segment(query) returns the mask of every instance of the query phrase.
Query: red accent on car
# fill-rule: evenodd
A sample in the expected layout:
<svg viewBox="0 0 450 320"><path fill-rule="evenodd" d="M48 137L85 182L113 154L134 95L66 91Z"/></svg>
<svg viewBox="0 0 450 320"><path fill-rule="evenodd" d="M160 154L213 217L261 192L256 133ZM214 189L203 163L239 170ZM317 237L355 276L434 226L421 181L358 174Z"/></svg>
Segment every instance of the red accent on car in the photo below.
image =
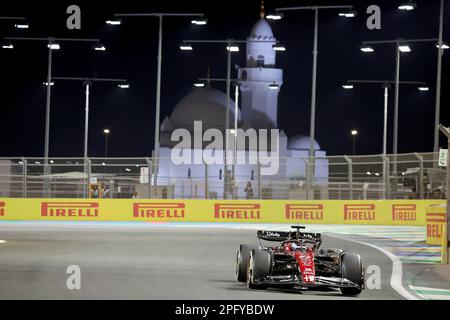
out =
<svg viewBox="0 0 450 320"><path fill-rule="evenodd" d="M308 284L315 284L315 272L314 255L314 251L312 248L308 248L307 247L306 252L298 251L294 253L294 257L295 257L298 263L299 267L302 277L303 283Z"/></svg>

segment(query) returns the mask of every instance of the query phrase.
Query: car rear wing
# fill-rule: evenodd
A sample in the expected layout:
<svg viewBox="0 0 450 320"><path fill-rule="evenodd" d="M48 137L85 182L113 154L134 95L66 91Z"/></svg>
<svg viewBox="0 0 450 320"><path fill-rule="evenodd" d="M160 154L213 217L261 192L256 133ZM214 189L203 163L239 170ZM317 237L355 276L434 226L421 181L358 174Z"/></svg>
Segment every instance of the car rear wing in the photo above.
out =
<svg viewBox="0 0 450 320"><path fill-rule="evenodd" d="M308 233L292 231L289 232L281 231L257 230L257 238L262 240L271 241L278 241L282 242L282 241L298 239L299 240L304 240L304 239L318 242L322 242L322 238L320 233Z"/></svg>
<svg viewBox="0 0 450 320"><path fill-rule="evenodd" d="M257 238L260 239L268 241L284 241L290 239L290 232L277 231L259 230L257 232Z"/></svg>

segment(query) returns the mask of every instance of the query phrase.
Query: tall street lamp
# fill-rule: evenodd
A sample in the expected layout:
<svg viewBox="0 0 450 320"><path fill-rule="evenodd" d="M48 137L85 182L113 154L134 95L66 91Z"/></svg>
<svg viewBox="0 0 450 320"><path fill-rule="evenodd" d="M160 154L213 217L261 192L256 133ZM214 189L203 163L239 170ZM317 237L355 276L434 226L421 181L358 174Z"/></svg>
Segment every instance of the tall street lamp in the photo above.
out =
<svg viewBox="0 0 450 320"><path fill-rule="evenodd" d="M154 153L153 155L157 160L159 157L159 148L160 118L161 76L162 60L162 48L163 26L163 17L188 17L192 18L191 23L195 25L203 25L207 24L207 19L205 19L203 13L124 13L114 14L115 17L150 17L159 19L158 51L157 64L157 77L156 98L155 121ZM119 20L108 20L106 24L115 25L120 25L121 21Z"/></svg>
<svg viewBox="0 0 450 320"><path fill-rule="evenodd" d="M246 43L246 40L234 40L229 39L225 40L187 40L183 41L179 48L183 51L193 51L192 43L203 44L225 44L227 51L227 67L226 90L226 100L225 121L225 125L224 129L225 135L224 163L224 182L226 185L228 176L227 172L227 168L228 138L229 121L230 103L230 97L231 75L231 56L232 52L239 52L239 47L236 43ZM227 188L225 185L224 190L224 199L228 198L227 197Z"/></svg>
<svg viewBox="0 0 450 320"><path fill-rule="evenodd" d="M234 97L235 95L234 122L234 128L229 131L233 136L234 141L233 152L233 161L232 174L233 182L235 179L235 171L236 171L235 167L237 163L237 145L238 129L239 107L239 89L242 81L246 81L241 79L230 79L235 85L235 92ZM209 78L199 78L199 81L194 83L194 87L205 87L205 82L209 83L210 82L225 82L228 80L225 78L213 78L207 77ZM276 81L252 80L256 82L264 82L268 83L268 87L274 89L279 89L279 85L276 84Z"/></svg>
<svg viewBox="0 0 450 320"><path fill-rule="evenodd" d="M47 42L48 54L47 77L46 84L52 84L52 54L54 50L60 50L60 43L65 42L99 43L100 39L69 38L41 37L5 37L4 40L9 41L32 41ZM50 111L51 89L52 85L47 85L46 104L45 136L44 157L44 168L45 174L48 174L49 141L50 123ZM14 46L11 44L12 48Z"/></svg>
<svg viewBox="0 0 450 320"><path fill-rule="evenodd" d="M103 132L105 136L105 143L104 152L104 156L105 160L107 158L108 144L108 138L111 132L110 129L106 128L103 131Z"/></svg>
<svg viewBox="0 0 450 320"><path fill-rule="evenodd" d="M365 53L372 53L375 51L373 46L378 45L395 45L396 49L396 60L395 83L395 95L394 118L394 123L393 146L393 153L394 155L398 153L398 127L399 105L399 97L400 75L400 65L401 53L407 53L411 52L410 44L413 43L431 42L435 44L438 39L397 39L393 40L371 41L363 41L360 50ZM396 164L394 164L394 165L396 169Z"/></svg>
<svg viewBox="0 0 450 320"><path fill-rule="evenodd" d="M439 31L439 37L437 46L438 48L437 76L436 85L435 111L434 137L434 141L433 152L437 154L439 151L439 136L440 114L441 92L441 85L442 75L441 77L442 69L442 58L444 51L442 50L450 48L449 46L443 43L443 30L444 8L444 0L440 0L440 5ZM435 161L435 165L437 166L437 161Z"/></svg>
<svg viewBox="0 0 450 320"><path fill-rule="evenodd" d="M180 50L185 51L192 51L193 49L192 44L225 44L227 52L227 67L226 90L226 100L225 121L225 125L224 129L225 135L225 141L224 164L224 176L227 176L227 168L228 162L227 158L228 148L228 136L227 131L229 128L230 97L231 85L231 57L232 53L239 52L239 48L238 44L245 43L250 43L259 42L266 43L271 41L258 40L242 40L227 39L223 40L184 40L180 45ZM281 51L285 51L284 47L280 46L278 41L272 41L274 43L273 50ZM224 198L226 198L226 189L224 189ZM280 50L280 48L284 48L284 50Z"/></svg>
<svg viewBox="0 0 450 320"><path fill-rule="evenodd" d="M400 10L407 11L411 11L415 9L416 9L417 5L413 1L409 0L408 2L404 2L399 5L398 8Z"/></svg>
<svg viewBox="0 0 450 320"><path fill-rule="evenodd" d="M355 155L356 145L356 138L358 134L358 131L355 129L351 130L351 132L353 145L352 152L353 156Z"/></svg>
<svg viewBox="0 0 450 320"><path fill-rule="evenodd" d="M387 137L388 115L388 102L390 85L397 82L389 80L350 80L342 87L347 90L354 88L354 84L378 84L383 87L384 95L383 130L383 152L382 150L383 158L385 159L387 155ZM419 91L425 87L425 83L416 81L401 81L397 84L408 85L413 85L418 86ZM383 179L387 180L386 174L387 170L385 163L383 159ZM385 192L385 187L383 193L383 198L385 198Z"/></svg>
<svg viewBox="0 0 450 320"><path fill-rule="evenodd" d="M85 120L84 143L84 159L88 159L88 143L89 121L89 111L90 93L90 89L93 82L100 82L117 83L119 88L124 89L130 88L126 79L101 78L79 77L54 77L51 79L57 80L80 81L84 84L85 88Z"/></svg>
<svg viewBox="0 0 450 320"><path fill-rule="evenodd" d="M314 152L315 124L316 102L317 75L318 51L318 32L319 14L319 10L340 10L340 16L348 18L351 18L355 16L355 12L350 13L349 10L353 9L353 6L349 5L337 5L335 6L308 6L292 7L276 8L277 14L272 14L267 16L268 19L278 20L283 17L282 12L285 11L302 11L307 10L314 11L315 20L314 25L314 33L313 56L312 88L311 99L311 109L310 132L310 146L309 155L312 160L315 156ZM341 11L347 11L344 13Z"/></svg>
<svg viewBox="0 0 450 320"><path fill-rule="evenodd" d="M239 101L239 93L240 81L237 79L231 79L229 80L235 84L235 99L234 104L235 102L234 115L234 129L230 130L230 132L233 136L234 143L233 146L233 160L232 173L233 185L235 182L235 168L237 161L237 143L238 123ZM228 79L218 78L211 78L200 78L199 81L201 82L194 83L194 86L199 86L199 84L204 84L206 80L208 83L213 82L228 82ZM229 134L225 131L226 137Z"/></svg>

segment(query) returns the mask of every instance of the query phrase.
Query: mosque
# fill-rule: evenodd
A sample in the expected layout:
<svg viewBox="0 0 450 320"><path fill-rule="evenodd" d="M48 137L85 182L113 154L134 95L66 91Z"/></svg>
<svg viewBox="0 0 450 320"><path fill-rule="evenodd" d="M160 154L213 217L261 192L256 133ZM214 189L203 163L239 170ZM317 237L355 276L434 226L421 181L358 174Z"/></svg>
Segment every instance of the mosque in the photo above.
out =
<svg viewBox="0 0 450 320"><path fill-rule="evenodd" d="M171 141L171 133L178 128L184 128L193 133L194 121L202 121L203 129L215 128L225 132L226 94L216 89L209 82L205 87L195 88L178 103L170 116L163 120L160 127L160 156L161 160L158 165L157 189L165 190L161 197L190 198L246 198L245 186L250 182L254 191L254 196L263 198L296 199L312 198L306 194L306 173L307 167L302 159L309 157L310 140L308 136L298 135L287 137L284 131L278 125L278 96L283 84L283 70L276 65L276 52L273 47L276 42L271 26L265 18L263 9L259 18L246 39L254 42L246 42L246 60L245 67L240 67L232 78L240 79L240 93L238 117L238 127L244 129L279 129L279 152L280 156L278 174L259 177L257 165L236 165L233 179L230 167L225 169L223 165L209 165L206 171L203 165L175 165L171 160L171 152L176 142ZM314 198L325 198L326 188L319 187L326 184L328 179L328 162L324 159L316 159ZM234 101L230 100L229 124L234 127ZM315 141L315 158L324 158L326 154Z"/></svg>

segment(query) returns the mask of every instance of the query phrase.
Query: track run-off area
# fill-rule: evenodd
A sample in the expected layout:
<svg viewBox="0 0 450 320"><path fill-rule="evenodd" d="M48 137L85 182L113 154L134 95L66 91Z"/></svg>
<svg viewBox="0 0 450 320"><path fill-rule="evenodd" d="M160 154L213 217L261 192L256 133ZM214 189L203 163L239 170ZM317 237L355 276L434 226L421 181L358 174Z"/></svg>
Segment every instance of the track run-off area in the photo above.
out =
<svg viewBox="0 0 450 320"><path fill-rule="evenodd" d="M378 266L380 271L380 288L366 289L357 297L343 297L338 290L305 291L280 289L252 290L235 280L235 257L238 244L257 244L256 229L288 230L290 225L269 224L154 223L52 222L31 222L1 221L0 229L0 299L231 299L236 300L261 299L450 299L449 281L446 271L435 270L439 253L434 247L424 245L425 227L340 226L336 225L308 225L306 231L323 232L323 248L341 248L361 255L365 267ZM68 278L67 267L77 265L81 272L81 289L69 290L66 284Z"/></svg>

